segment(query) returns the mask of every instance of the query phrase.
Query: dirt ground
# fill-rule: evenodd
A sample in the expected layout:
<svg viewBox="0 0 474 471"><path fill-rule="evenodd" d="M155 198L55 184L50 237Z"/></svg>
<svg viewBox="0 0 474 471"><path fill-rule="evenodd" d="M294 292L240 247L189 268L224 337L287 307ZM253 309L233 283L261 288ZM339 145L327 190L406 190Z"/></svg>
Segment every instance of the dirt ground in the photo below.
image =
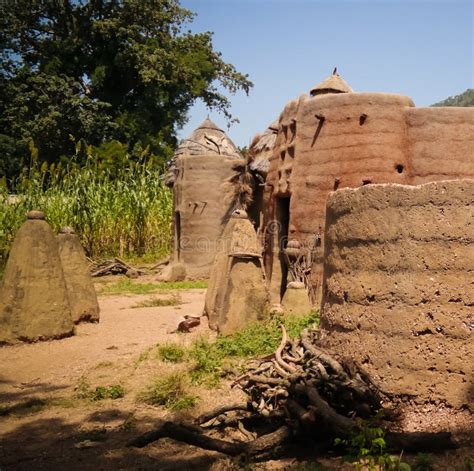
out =
<svg viewBox="0 0 474 471"><path fill-rule="evenodd" d="M227 402L240 400L242 393L230 387L225 381L217 390L201 388L193 392L201 398L195 408L185 413L171 413L160 407L149 406L137 400L137 395L155 379L182 366L163 363L156 356L154 348L157 343L176 342L187 345L200 336L213 336L207 325L206 319L191 333L183 334L173 333L182 315L200 315L204 304L205 289L179 290L182 304L174 306L132 308L138 303L156 296L165 298L176 293L172 291L156 295L104 295L99 297L101 315L100 324L82 324L77 327L76 336L60 340L12 346L0 348L0 403L3 408L10 407L11 413L0 417L0 470L195 470L214 470L237 469L236 464L216 453L205 451L168 440L162 440L142 449L127 448L126 443L138 435L154 428L158 421L171 417L186 418ZM75 399L75 388L86 383L91 387L121 384L125 390L125 397L116 400L88 401ZM297 464L295 457L244 469L318 469L309 467L296 468ZM465 469L450 464L454 455L440 456L439 464L435 469ZM330 458L319 461L332 469L351 469ZM469 456L469 450L459 451L465 457Z"/></svg>

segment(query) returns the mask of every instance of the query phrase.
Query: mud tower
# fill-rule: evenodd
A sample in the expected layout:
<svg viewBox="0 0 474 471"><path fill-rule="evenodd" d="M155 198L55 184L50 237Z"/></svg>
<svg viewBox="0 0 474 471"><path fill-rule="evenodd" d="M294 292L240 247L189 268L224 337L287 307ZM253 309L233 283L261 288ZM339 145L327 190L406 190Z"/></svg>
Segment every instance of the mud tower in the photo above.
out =
<svg viewBox="0 0 474 471"><path fill-rule="evenodd" d="M167 280L190 279L200 279L209 277L221 235L225 226L233 211L237 207L238 191L232 180L238 176L245 161L229 137L208 118L177 148L167 179L167 184L173 188L174 224L174 245L171 263L163 271L161 278Z"/></svg>
<svg viewBox="0 0 474 471"><path fill-rule="evenodd" d="M263 217L264 259L272 303L280 303L289 281L303 281L292 279L288 261L292 256L309 273L306 283L314 305L318 305L321 297L324 251L324 240L326 201L330 192L344 188L356 188L367 185L385 183L416 185L434 181L468 178L474 178L474 108L416 108L410 97L386 93L356 93L336 72L306 94L287 104L279 117L277 133L263 191Z"/></svg>
<svg viewBox="0 0 474 471"><path fill-rule="evenodd" d="M474 355L473 309L474 301L474 180L461 179L415 185L379 184L332 192L327 201L323 296L321 316L322 340L325 347L341 356L346 356L363 366L383 389L397 396L406 396L418 403L441 401L455 407L474 406L472 359Z"/></svg>

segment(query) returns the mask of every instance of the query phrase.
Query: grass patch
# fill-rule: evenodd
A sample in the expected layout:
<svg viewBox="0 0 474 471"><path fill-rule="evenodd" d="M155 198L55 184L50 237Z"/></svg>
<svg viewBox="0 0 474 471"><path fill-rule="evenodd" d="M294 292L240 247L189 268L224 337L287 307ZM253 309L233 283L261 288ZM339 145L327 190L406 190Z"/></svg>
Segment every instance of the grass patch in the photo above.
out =
<svg viewBox="0 0 474 471"><path fill-rule="evenodd" d="M184 409L194 407L197 401L196 397L189 394L188 389L188 382L186 376L182 373L173 373L155 381L155 382L148 388L138 396L139 400L148 404L156 406L163 406L170 410L175 411Z"/></svg>
<svg viewBox="0 0 474 471"><path fill-rule="evenodd" d="M152 351L153 347L151 347L140 353L139 357L137 359L134 364L135 368L136 368L143 362L149 359L150 353Z"/></svg>
<svg viewBox="0 0 474 471"><path fill-rule="evenodd" d="M131 306L131 308L143 308L156 307L173 306L177 305L182 304L182 298L178 295L174 295L169 298L158 298L154 297L143 301Z"/></svg>
<svg viewBox="0 0 474 471"><path fill-rule="evenodd" d="M254 323L231 335L225 336L220 336L213 342L205 338L197 339L190 347L186 348L178 344L170 343L158 346L158 358L165 362L176 363L186 361L191 363L188 373L193 384L202 384L212 387L217 386L222 375L223 368L226 363L251 357L261 356L273 353L281 342L281 332L280 325L284 325L290 338L296 337L306 328L318 326L319 314L315 312L304 316L282 316L274 317L270 321Z"/></svg>
<svg viewBox="0 0 474 471"><path fill-rule="evenodd" d="M193 383L215 386L219 381L225 360L260 356L270 354L276 350L281 340L281 332L280 325L284 325L290 338L297 337L304 328L316 326L319 321L319 313L314 312L304 316L280 316L272 318L269 322L260 322L252 324L233 334L226 336L218 336L215 342L210 342L206 339L198 339L189 350L189 357L193 360L194 364L190 373Z"/></svg>
<svg viewBox="0 0 474 471"><path fill-rule="evenodd" d="M158 358L166 362L174 363L178 363L184 361L187 353L185 348L177 344L170 343L162 345L158 345Z"/></svg>
<svg viewBox="0 0 474 471"><path fill-rule="evenodd" d="M159 289L157 284L151 283L140 283L127 278L118 281L118 282L107 285L102 288L99 293L105 295L131 294L135 295L155 293Z"/></svg>
<svg viewBox="0 0 474 471"><path fill-rule="evenodd" d="M116 384L117 385L112 385L107 387L101 386L96 387L91 393L90 399L93 401L98 401L106 399L110 399L114 400L116 399L123 398L125 394L124 388L120 385Z"/></svg>
<svg viewBox="0 0 474 471"><path fill-rule="evenodd" d="M75 399L82 399L92 401L99 401L107 399L115 400L116 399L123 398L125 394L125 390L122 386L118 384L107 386L98 386L95 388L91 388L91 387L84 378L81 378L78 384L75 388Z"/></svg>
<svg viewBox="0 0 474 471"><path fill-rule="evenodd" d="M207 288L208 284L207 280L195 281L161 282L157 283L144 283L132 280L133 279L126 278L111 284L103 286L99 291L99 294L104 295L111 295L128 294L135 295L156 293L158 291L174 290L197 289L203 289Z"/></svg>
<svg viewBox="0 0 474 471"><path fill-rule="evenodd" d="M162 282L158 283L158 289L163 290L177 290L198 289L207 289L208 285L208 280L197 280L193 281L188 279L188 281L166 282Z"/></svg>

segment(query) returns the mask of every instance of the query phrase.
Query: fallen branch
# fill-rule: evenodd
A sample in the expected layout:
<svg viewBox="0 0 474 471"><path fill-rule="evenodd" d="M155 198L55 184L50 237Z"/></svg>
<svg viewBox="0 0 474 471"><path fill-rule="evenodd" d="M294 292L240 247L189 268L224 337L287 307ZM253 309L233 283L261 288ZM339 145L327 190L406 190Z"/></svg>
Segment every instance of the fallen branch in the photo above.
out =
<svg viewBox="0 0 474 471"><path fill-rule="evenodd" d="M297 340L289 341L286 330L282 326L282 339L274 354L252 361L248 371L233 382L248 394L248 403L238 403L221 406L198 417L194 426L166 422L157 429L134 440L130 445L141 447L165 437L232 456L243 454L259 458L273 453L276 447L289 445L290 438L324 436L323 442L330 447L335 438L347 439L364 432L356 417L367 418L379 413L394 420L396 415L382 407L381 393L377 385L367 372L352 361L345 362L336 358L316 345L316 332L305 330ZM409 433L388 431L385 435L386 446L392 451L429 451L456 448L449 432L435 433ZM231 427L247 438L260 434L257 438L246 441L228 441L215 438L209 435L213 429Z"/></svg>
<svg viewBox="0 0 474 471"><path fill-rule="evenodd" d="M161 427L154 431L141 436L129 443L128 446L141 448L162 438L169 438L205 449L222 453L231 456L235 456L243 454L251 456L256 456L274 449L277 446L281 444L286 440L291 437L291 430L286 426L282 426L275 431L248 442L236 441L232 442L213 438L208 436L188 425L176 424L172 422L165 422Z"/></svg>

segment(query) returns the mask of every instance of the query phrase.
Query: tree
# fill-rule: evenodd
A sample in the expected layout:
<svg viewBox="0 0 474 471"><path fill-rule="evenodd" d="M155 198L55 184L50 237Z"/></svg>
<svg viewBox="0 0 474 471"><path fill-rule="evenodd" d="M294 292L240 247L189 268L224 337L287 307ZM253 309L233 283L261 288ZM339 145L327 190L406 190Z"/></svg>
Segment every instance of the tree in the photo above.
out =
<svg viewBox="0 0 474 471"><path fill-rule="evenodd" d="M176 144L176 130L186 122L188 110L197 99L202 99L207 106L222 112L231 122L230 101L223 92L249 91L252 83L232 65L223 61L221 54L213 49L211 32L194 34L184 29L193 19L194 14L180 6L177 0L17 0L13 2L0 2L0 42L2 47L0 78L0 174L17 172L19 162L26 157L28 141L33 139L41 160L55 162L74 153L74 141L82 139L96 147L110 139L126 143L130 152L134 147L147 148L166 159Z"/></svg>
<svg viewBox="0 0 474 471"><path fill-rule="evenodd" d="M461 107L474 107L474 89L467 89L466 91L458 95L449 97L444 100L434 104L431 106L438 107L454 106Z"/></svg>

